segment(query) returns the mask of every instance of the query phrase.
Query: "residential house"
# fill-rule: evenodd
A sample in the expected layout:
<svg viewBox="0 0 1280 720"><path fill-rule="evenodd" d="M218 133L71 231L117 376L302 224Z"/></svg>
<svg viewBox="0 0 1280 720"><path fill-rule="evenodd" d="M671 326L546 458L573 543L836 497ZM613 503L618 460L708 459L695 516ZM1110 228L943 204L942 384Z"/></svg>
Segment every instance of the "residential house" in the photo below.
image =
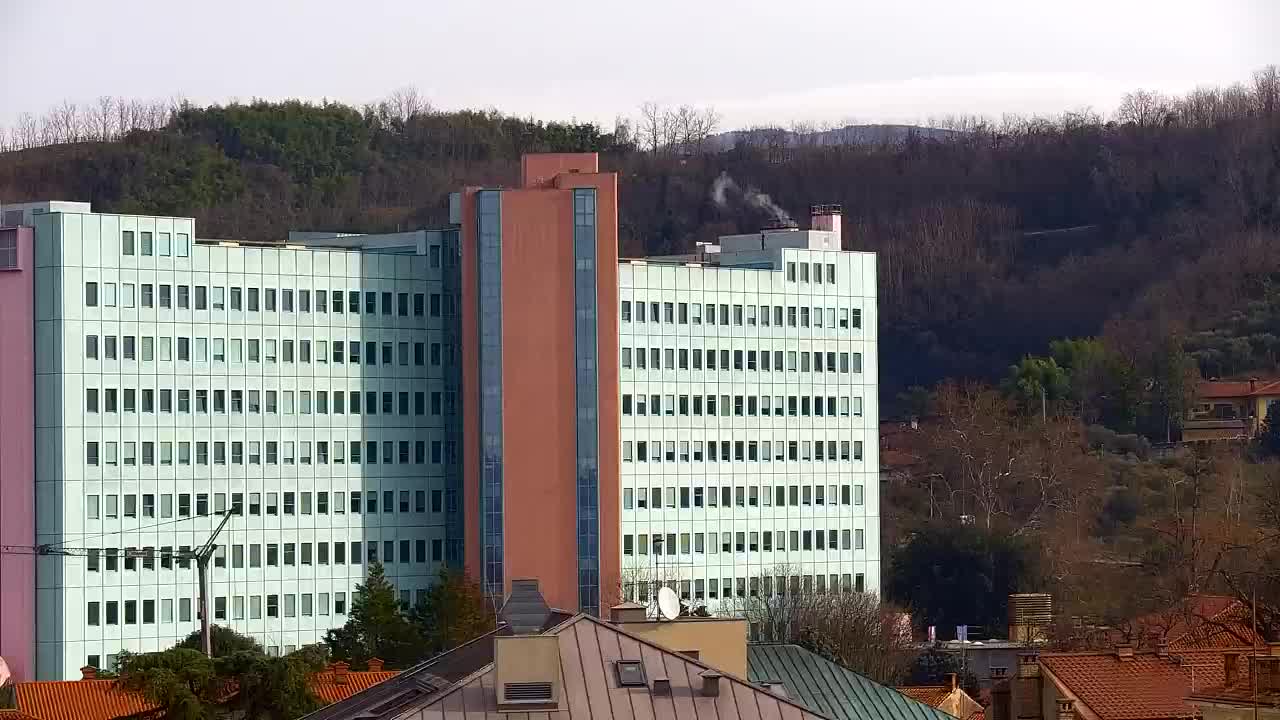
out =
<svg viewBox="0 0 1280 720"><path fill-rule="evenodd" d="M1226 652L1222 649L1170 651L1164 646L1155 651L1137 651L1131 646L1125 645L1112 650L1089 652L1054 652L1022 657L1015 677L995 688L991 713L992 720L1062 720L1067 717L1088 720L1188 720L1200 717L1200 711L1189 698L1199 692L1226 685Z"/></svg>
<svg viewBox="0 0 1280 720"><path fill-rule="evenodd" d="M984 720L984 707L959 686L957 674L949 673L945 684L939 685L901 686L897 688L904 695L938 709L954 717L964 720Z"/></svg>
<svg viewBox="0 0 1280 720"><path fill-rule="evenodd" d="M1167 609L1143 615L1107 631L1110 645L1132 644L1139 649L1159 649L1163 644L1172 652L1226 648L1254 647L1267 641L1254 629L1250 607L1234 597L1213 595L1192 595Z"/></svg>
<svg viewBox="0 0 1280 720"><path fill-rule="evenodd" d="M995 685L1010 678L1018 663L1018 656L1037 653L1044 646L1044 642L1018 642L1001 639L990 639L979 641L940 641L929 646L939 651L955 656L962 667L977 680L979 690L983 695L988 694Z"/></svg>
<svg viewBox="0 0 1280 720"><path fill-rule="evenodd" d="M1222 380L1202 381L1196 388L1197 401L1183 424L1182 437L1184 442L1196 442L1218 440L1239 440L1252 438L1260 432L1272 403L1280 399L1280 379Z"/></svg>

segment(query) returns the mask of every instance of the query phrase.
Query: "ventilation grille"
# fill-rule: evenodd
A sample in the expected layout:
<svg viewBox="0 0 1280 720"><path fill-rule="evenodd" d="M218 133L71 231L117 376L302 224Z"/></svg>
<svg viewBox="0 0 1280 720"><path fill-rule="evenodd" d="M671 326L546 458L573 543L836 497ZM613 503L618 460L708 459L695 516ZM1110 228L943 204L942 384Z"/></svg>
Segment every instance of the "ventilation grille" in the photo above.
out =
<svg viewBox="0 0 1280 720"><path fill-rule="evenodd" d="M549 682L515 682L504 684L504 701L508 703L544 703L553 701L553 685Z"/></svg>

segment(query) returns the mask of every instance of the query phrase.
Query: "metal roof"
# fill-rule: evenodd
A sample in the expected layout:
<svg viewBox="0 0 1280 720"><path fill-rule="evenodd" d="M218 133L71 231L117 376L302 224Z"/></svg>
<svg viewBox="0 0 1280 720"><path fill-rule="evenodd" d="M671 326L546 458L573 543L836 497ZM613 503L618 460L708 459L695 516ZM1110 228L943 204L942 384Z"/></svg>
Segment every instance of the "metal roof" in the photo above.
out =
<svg viewBox="0 0 1280 720"><path fill-rule="evenodd" d="M780 696L731 675L721 673L696 660L654 644L597 618L580 614L543 632L558 639L563 687L559 707L548 711L504 712L497 710L494 667L492 663L493 634L484 637L478 646L489 652L489 663L443 688L432 684L415 693L395 689L399 686L412 683L418 672L411 668L393 679L308 716L308 720L423 718L433 720L674 720L692 718L703 720L843 720L844 714L819 715L798 700ZM620 660L640 661L651 684L636 687L622 686L616 681L614 663ZM878 720L944 720L950 716L934 714L861 716ZM708 675L718 676L720 688L718 696L705 696L700 690ZM667 689L661 693L651 686L664 679Z"/></svg>
<svg viewBox="0 0 1280 720"><path fill-rule="evenodd" d="M753 644L748 645L748 678L755 683L782 683L789 697L803 704L815 712L837 720L955 720L951 715L908 697L894 689L841 666L797 645L783 644Z"/></svg>

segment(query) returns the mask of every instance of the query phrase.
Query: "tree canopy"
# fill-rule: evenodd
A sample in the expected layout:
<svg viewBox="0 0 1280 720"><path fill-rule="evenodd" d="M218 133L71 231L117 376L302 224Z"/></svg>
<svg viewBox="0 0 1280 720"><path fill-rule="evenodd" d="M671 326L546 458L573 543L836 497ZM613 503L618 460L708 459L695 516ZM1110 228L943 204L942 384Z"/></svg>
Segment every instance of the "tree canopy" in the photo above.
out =
<svg viewBox="0 0 1280 720"><path fill-rule="evenodd" d="M342 627L331 629L326 633L325 642L334 658L358 665L365 664L370 658L380 658L391 668L404 668L421 659L423 652L423 639L418 629L405 615L398 599L395 588L387 578L382 564L375 562L369 565L365 581L356 587L347 621Z"/></svg>

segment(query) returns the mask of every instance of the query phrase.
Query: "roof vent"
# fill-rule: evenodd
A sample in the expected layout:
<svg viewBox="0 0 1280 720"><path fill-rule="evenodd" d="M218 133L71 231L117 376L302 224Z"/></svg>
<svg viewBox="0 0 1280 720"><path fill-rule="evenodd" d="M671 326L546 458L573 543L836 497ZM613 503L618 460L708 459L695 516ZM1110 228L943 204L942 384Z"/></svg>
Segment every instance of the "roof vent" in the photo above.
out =
<svg viewBox="0 0 1280 720"><path fill-rule="evenodd" d="M712 668L699 673L702 679L702 686L701 695L708 697L718 697L720 694L720 681L722 674Z"/></svg>
<svg viewBox="0 0 1280 720"><path fill-rule="evenodd" d="M503 703L548 703L554 700L554 685L550 682L516 682L514 683L504 683L503 688Z"/></svg>
<svg viewBox="0 0 1280 720"><path fill-rule="evenodd" d="M788 697L785 685L780 681L763 681L759 684L772 694L778 697L784 698Z"/></svg>
<svg viewBox="0 0 1280 720"><path fill-rule="evenodd" d="M557 709L561 685L559 647L559 641L555 636L543 635L518 635L494 637L494 664L499 710Z"/></svg>
<svg viewBox="0 0 1280 720"><path fill-rule="evenodd" d="M672 693L672 689L670 679L665 677L662 677L653 679L653 686L652 690L654 695L665 696L670 696Z"/></svg>

